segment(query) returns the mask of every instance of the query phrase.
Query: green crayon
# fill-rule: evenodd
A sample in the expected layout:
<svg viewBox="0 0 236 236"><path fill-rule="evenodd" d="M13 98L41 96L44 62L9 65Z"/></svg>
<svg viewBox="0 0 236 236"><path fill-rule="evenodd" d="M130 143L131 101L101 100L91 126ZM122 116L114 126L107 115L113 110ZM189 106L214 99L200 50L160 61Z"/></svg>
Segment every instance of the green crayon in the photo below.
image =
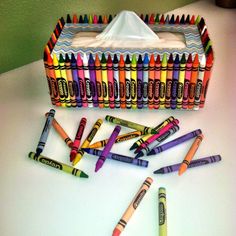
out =
<svg viewBox="0 0 236 236"><path fill-rule="evenodd" d="M161 187L160 186L158 194L159 202L159 236L167 236L167 216L166 199L166 192L165 188Z"/></svg>
<svg viewBox="0 0 236 236"><path fill-rule="evenodd" d="M75 176L84 178L88 178L88 175L82 171L76 168L74 168L70 166L60 162L41 155L37 156L35 152L30 152L28 155L29 158L42 163L43 164L47 165L60 170L66 172Z"/></svg>
<svg viewBox="0 0 236 236"><path fill-rule="evenodd" d="M107 115L105 118L106 120L115 124L119 124L119 125L134 129L140 131L144 132L144 134L155 134L158 132L155 129L138 124L133 122L122 119Z"/></svg>

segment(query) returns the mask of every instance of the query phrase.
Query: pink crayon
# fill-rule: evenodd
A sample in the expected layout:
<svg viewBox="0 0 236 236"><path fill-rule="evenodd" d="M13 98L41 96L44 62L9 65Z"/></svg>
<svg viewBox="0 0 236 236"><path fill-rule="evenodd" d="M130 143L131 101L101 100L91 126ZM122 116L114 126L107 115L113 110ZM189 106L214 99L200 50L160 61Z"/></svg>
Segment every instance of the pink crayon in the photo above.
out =
<svg viewBox="0 0 236 236"><path fill-rule="evenodd" d="M162 128L158 131L158 133L153 135L149 138L136 149L135 153L137 153L141 151L142 149L147 147L147 146L158 138L166 132L176 125L180 124L178 119L174 119L173 121Z"/></svg>
<svg viewBox="0 0 236 236"><path fill-rule="evenodd" d="M78 52L77 59L78 74L79 80L79 85L82 101L82 103L83 107L87 107L88 105L87 97L86 95L85 80L84 76L83 63L80 55Z"/></svg>
<svg viewBox="0 0 236 236"><path fill-rule="evenodd" d="M97 15L94 15L93 20L93 24L98 24L98 20Z"/></svg>
<svg viewBox="0 0 236 236"><path fill-rule="evenodd" d="M109 139L108 140L108 141L101 154L101 155L98 160L96 164L95 171L96 172L102 167L112 147L115 142L118 135L121 129L121 127L120 126L116 126L111 135Z"/></svg>
<svg viewBox="0 0 236 236"><path fill-rule="evenodd" d="M108 83L108 90L109 100L109 104L110 108L114 108L115 106L114 89L114 80L113 75L112 60L110 54L108 56L107 63L107 67Z"/></svg>

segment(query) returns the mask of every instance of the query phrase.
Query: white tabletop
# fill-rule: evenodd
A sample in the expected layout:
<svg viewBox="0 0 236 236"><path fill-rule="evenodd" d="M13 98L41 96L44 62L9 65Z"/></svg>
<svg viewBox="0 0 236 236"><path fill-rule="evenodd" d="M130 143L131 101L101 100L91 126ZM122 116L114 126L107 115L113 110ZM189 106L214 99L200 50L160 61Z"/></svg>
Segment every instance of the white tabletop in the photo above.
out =
<svg viewBox="0 0 236 236"><path fill-rule="evenodd" d="M234 220L236 215L234 202L236 198L235 181L235 169L236 159L234 149L236 137L235 103L236 85L235 72L236 50L235 42L236 30L235 18L236 11L216 7L213 2L201 1L170 12L178 14L199 14L205 18L213 44L216 59L207 97L206 105L204 109L196 111L148 110L72 109L56 108L56 117L73 140L80 120L82 116L87 117L88 121L84 136L89 133L91 125L99 118L103 118L108 114L151 126L156 125L171 115L179 119L180 123L180 131L174 135L172 139L198 128L202 129L205 137L195 157L198 158L218 154L222 155L222 161L208 166L193 168L180 177L175 173L167 175L153 175L153 171L163 166L181 162L184 156L191 145L191 141L150 158L149 167L143 168L108 160L98 173L94 173L96 158L86 154L77 166L90 175L88 179L78 178L43 165L27 158L28 152L35 151L45 120L44 113L53 107L50 102L45 74L42 60L22 67L0 75L1 84L0 89L1 110L0 169L1 176L0 180L1 196L0 209L1 213L0 228L0 236L39 236L43 235L58 236L109 236L146 177L151 176L154 180L153 184L128 224L122 235L127 236L144 236L158 235L158 187L166 187L167 192L168 236L230 236L235 234ZM43 155L69 164L69 149L52 128ZM112 152L133 156L129 148L133 140L113 145ZM95 138L95 141L108 137L114 126L105 121ZM122 128L122 132L126 132L130 129Z"/></svg>

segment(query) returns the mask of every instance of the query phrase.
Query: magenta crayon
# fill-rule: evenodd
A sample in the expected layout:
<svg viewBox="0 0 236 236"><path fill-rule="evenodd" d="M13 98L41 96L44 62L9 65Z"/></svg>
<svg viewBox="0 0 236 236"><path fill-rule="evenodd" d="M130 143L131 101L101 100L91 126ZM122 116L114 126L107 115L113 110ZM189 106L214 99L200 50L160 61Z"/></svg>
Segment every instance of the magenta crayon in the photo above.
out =
<svg viewBox="0 0 236 236"><path fill-rule="evenodd" d="M129 109L131 108L131 81L130 77L131 77L130 69L130 65L131 61L130 62L129 54L127 54L125 62L125 83L126 99L126 108Z"/></svg>
<svg viewBox="0 0 236 236"><path fill-rule="evenodd" d="M77 62L78 72L79 84L80 92L82 100L82 103L83 107L87 107L88 105L88 103L86 93L86 88L84 75L83 64L80 54L78 52L77 57Z"/></svg>
<svg viewBox="0 0 236 236"><path fill-rule="evenodd" d="M155 65L154 82L154 108L157 109L159 108L160 102L159 98L160 88L160 84L161 68L161 64L160 55L158 54L156 58Z"/></svg>
<svg viewBox="0 0 236 236"><path fill-rule="evenodd" d="M80 122L75 138L73 143L72 146L70 154L70 161L72 162L74 159L76 155L82 138L85 128L87 121L87 120L84 116L80 121Z"/></svg>
<svg viewBox="0 0 236 236"><path fill-rule="evenodd" d="M94 107L98 107L98 97L96 81L96 79L95 64L92 53L90 53L89 58L88 64L90 79L90 87L92 96L93 104Z"/></svg>
<svg viewBox="0 0 236 236"><path fill-rule="evenodd" d="M173 70L173 57L171 53L170 56L168 60L167 66L167 70L166 87L165 104L165 108L170 108L171 100L171 90L172 86Z"/></svg>
<svg viewBox="0 0 236 236"><path fill-rule="evenodd" d="M154 97L154 84L155 70L154 72L155 67L155 63L154 54L151 54L149 64L148 81L148 107L149 109L153 109L154 99L153 101Z"/></svg>
<svg viewBox="0 0 236 236"><path fill-rule="evenodd" d="M120 108L120 96L119 89L120 91L119 80L119 67L118 63L119 63L117 55L115 53L113 60L113 65L114 81L114 92L115 106L116 108Z"/></svg>
<svg viewBox="0 0 236 236"><path fill-rule="evenodd" d="M96 164L95 171L96 172L102 167L106 159L108 154L110 151L112 147L115 142L116 138L118 135L121 129L121 127L120 126L116 126L113 131L109 139L108 140L108 141L101 154Z"/></svg>
<svg viewBox="0 0 236 236"><path fill-rule="evenodd" d="M193 55L189 54L186 65L186 70L185 74L184 87L183 96L182 107L183 109L187 109L188 107L188 102L189 86L191 77L192 69L192 56Z"/></svg>
<svg viewBox="0 0 236 236"><path fill-rule="evenodd" d="M137 106L140 110L143 106L143 95L142 91L143 75L143 68L142 55L140 54L138 58L137 65Z"/></svg>
<svg viewBox="0 0 236 236"><path fill-rule="evenodd" d="M98 20L97 15L94 15L93 20L93 24L97 24L98 22Z"/></svg>
<svg viewBox="0 0 236 236"><path fill-rule="evenodd" d="M108 87L109 103L109 107L113 109L115 106L114 89L114 83L113 72L113 68L112 64L113 64L110 53L108 56L107 63L107 71L108 83Z"/></svg>
<svg viewBox="0 0 236 236"><path fill-rule="evenodd" d="M179 66L180 62L179 59L179 55L177 54L174 61L174 67L172 83L171 96L171 109L175 109L177 105L177 90L179 75Z"/></svg>

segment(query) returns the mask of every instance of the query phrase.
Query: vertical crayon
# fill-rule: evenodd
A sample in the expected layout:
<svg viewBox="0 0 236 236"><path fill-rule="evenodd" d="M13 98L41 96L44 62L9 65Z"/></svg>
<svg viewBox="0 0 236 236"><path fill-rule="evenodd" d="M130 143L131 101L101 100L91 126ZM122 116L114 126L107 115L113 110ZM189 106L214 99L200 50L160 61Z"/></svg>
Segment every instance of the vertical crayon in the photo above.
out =
<svg viewBox="0 0 236 236"><path fill-rule="evenodd" d="M142 55L140 54L138 58L137 67L137 105L138 109L141 109L143 106L143 95L142 91L143 77L143 68Z"/></svg>
<svg viewBox="0 0 236 236"><path fill-rule="evenodd" d="M158 192L159 204L159 236L167 236L167 215L166 198L166 189L162 187L160 187Z"/></svg>
<svg viewBox="0 0 236 236"><path fill-rule="evenodd" d="M109 24L112 20L112 15L110 14L108 18L108 22Z"/></svg>
<svg viewBox="0 0 236 236"><path fill-rule="evenodd" d="M136 109L137 107L137 66L136 55L134 54L132 55L131 66L131 105L132 109Z"/></svg>
<svg viewBox="0 0 236 236"><path fill-rule="evenodd" d="M67 14L67 17L66 22L68 23L72 23L70 15L71 14Z"/></svg>
<svg viewBox="0 0 236 236"><path fill-rule="evenodd" d="M202 18L198 15L195 21L195 25L198 25L201 19Z"/></svg>
<svg viewBox="0 0 236 236"><path fill-rule="evenodd" d="M119 74L118 61L119 63L117 55L115 53L113 60L113 64L114 86L114 92L115 106L116 108L120 108L120 96L119 89L120 91L119 80Z"/></svg>
<svg viewBox="0 0 236 236"><path fill-rule="evenodd" d="M153 109L154 101L154 87L155 71L155 63L154 54L151 54L149 64L148 82L148 107L149 109Z"/></svg>
<svg viewBox="0 0 236 236"><path fill-rule="evenodd" d="M171 96L171 109L175 109L177 104L176 105L177 99L177 89L179 74L179 55L177 54L174 61L174 67L172 83Z"/></svg>
<svg viewBox="0 0 236 236"><path fill-rule="evenodd" d="M90 14L88 19L88 23L91 24L93 23L93 19L91 14Z"/></svg>
<svg viewBox="0 0 236 236"><path fill-rule="evenodd" d="M169 24L174 24L175 23L175 19L173 18L175 18L174 15L175 14L172 14L170 19Z"/></svg>
<svg viewBox="0 0 236 236"><path fill-rule="evenodd" d="M185 20L185 24L190 24L190 15L188 14Z"/></svg>
<svg viewBox="0 0 236 236"><path fill-rule="evenodd" d="M190 20L190 25L194 25L195 23L195 16L193 14Z"/></svg>
<svg viewBox="0 0 236 236"><path fill-rule="evenodd" d="M75 82L73 82L71 62L69 57L67 53L66 53L65 61L66 77L67 75L68 87L69 93L71 100L71 105L72 107L76 107L77 106L75 92L73 84Z"/></svg>
<svg viewBox="0 0 236 236"><path fill-rule="evenodd" d="M75 95L76 99L76 103L78 107L82 107L82 101L80 89L79 82L77 67L77 62L75 57L73 53L71 55L71 65L73 80L73 88Z"/></svg>
<svg viewBox="0 0 236 236"><path fill-rule="evenodd" d="M188 105L188 109L193 109L194 105L194 100L196 88L197 79L198 75L198 71L199 63L198 54L196 54L193 62L192 68L192 72L190 81L189 94Z"/></svg>
<svg viewBox="0 0 236 236"><path fill-rule="evenodd" d="M165 104L165 106L167 109L170 108L171 98L171 89L172 85L173 71L173 57L171 52L169 59L168 58L167 70L166 87Z"/></svg>
<svg viewBox="0 0 236 236"><path fill-rule="evenodd" d="M82 103L83 107L87 107L88 106L88 102L86 92L86 87L84 73L83 66L83 62L79 53L77 55L77 66L78 70L79 86L80 92L82 100Z"/></svg>
<svg viewBox="0 0 236 236"><path fill-rule="evenodd" d="M164 14L162 14L160 20L159 24L165 24Z"/></svg>
<svg viewBox="0 0 236 236"><path fill-rule="evenodd" d="M166 84L167 68L167 56L165 52L163 55L161 66L161 70L160 87L160 108L164 108L165 106L165 98L166 88Z"/></svg>
<svg viewBox="0 0 236 236"><path fill-rule="evenodd" d="M61 77L62 81L64 84L64 91L66 96L65 97L65 102L67 107L71 107L70 91L69 90L68 81L66 73L65 61L62 55L63 54L60 54L59 59L59 66L61 73Z"/></svg>
<svg viewBox="0 0 236 236"><path fill-rule="evenodd" d="M115 106L114 89L114 82L113 71L113 67L112 63L113 65L112 59L110 54L108 55L107 64L107 69L108 85L108 89L109 103L109 107L113 109Z"/></svg>
<svg viewBox="0 0 236 236"><path fill-rule="evenodd" d="M103 24L103 20L101 15L99 15L98 20L98 24Z"/></svg>
<svg viewBox="0 0 236 236"><path fill-rule="evenodd" d="M96 78L97 93L98 97L98 104L99 108L103 108L104 106L103 100L103 96L102 79L102 75L101 64L97 53L96 55L95 62Z"/></svg>
<svg viewBox="0 0 236 236"><path fill-rule="evenodd" d="M126 96L125 89L126 91L125 84L125 64L124 59L122 54L120 55L119 68L119 82L120 92L119 90L120 94L120 106L121 108L125 108L126 106Z"/></svg>
<svg viewBox="0 0 236 236"><path fill-rule="evenodd" d="M165 24L169 24L169 15L167 15L165 19Z"/></svg>
<svg viewBox="0 0 236 236"><path fill-rule="evenodd" d="M108 20L106 15L104 15L103 18L103 24L108 24Z"/></svg>
<svg viewBox="0 0 236 236"><path fill-rule="evenodd" d="M149 19L149 24L155 24L155 19L154 14L151 14L150 18Z"/></svg>
<svg viewBox="0 0 236 236"><path fill-rule="evenodd" d="M92 96L93 104L94 107L98 107L98 98L97 91L96 80L95 63L93 57L93 56L90 52L88 64L90 80L90 87Z"/></svg>
<svg viewBox="0 0 236 236"><path fill-rule="evenodd" d="M159 14L156 14L155 21L156 24L159 24Z"/></svg>
<svg viewBox="0 0 236 236"><path fill-rule="evenodd" d="M179 16L178 14L175 21L175 24L179 24L180 23Z"/></svg>
<svg viewBox="0 0 236 236"><path fill-rule="evenodd" d="M84 53L83 58L83 64L84 74L85 86L87 99L88 103L88 107L93 107L93 97L91 88L91 84L89 71L88 66L88 59L86 53Z"/></svg>
<svg viewBox="0 0 236 236"><path fill-rule="evenodd" d="M205 71L203 79L202 89L201 93L200 106L202 108L204 107L205 101L206 96L209 83L212 69L213 63L213 54L209 54L206 60L206 64Z"/></svg>
<svg viewBox="0 0 236 236"><path fill-rule="evenodd" d="M65 97L68 96L67 93L68 91L66 87L66 82L64 82L64 80L61 76L61 74L59 66L58 60L55 54L53 54L53 63L56 79L58 84L58 88L60 99L60 103L62 107L66 107Z"/></svg>
<svg viewBox="0 0 236 236"><path fill-rule="evenodd" d="M79 22L80 24L84 23L83 16L81 14L79 17Z"/></svg>
<svg viewBox="0 0 236 236"><path fill-rule="evenodd" d="M93 24L98 24L98 20L97 15L94 15L93 18Z"/></svg>
<svg viewBox="0 0 236 236"><path fill-rule="evenodd" d="M180 24L185 24L185 15L183 14L180 20Z"/></svg>
<svg viewBox="0 0 236 236"><path fill-rule="evenodd" d="M149 64L149 60L147 52L144 57L143 64L143 93L142 91L143 95L143 106L145 109L148 105L148 76Z"/></svg>
<svg viewBox="0 0 236 236"><path fill-rule="evenodd" d="M126 108L129 109L131 108L131 81L130 77L131 75L130 70L130 66L131 60L130 62L129 54L127 54L125 62L125 86L126 102Z"/></svg>
<svg viewBox="0 0 236 236"><path fill-rule="evenodd" d="M185 71L186 61L185 54L183 54L180 62L180 67L179 78L177 88L177 108L180 109L182 108L183 92L184 85Z"/></svg>
<svg viewBox="0 0 236 236"><path fill-rule="evenodd" d="M149 22L149 17L147 13L144 20L144 21L147 25Z"/></svg>
<svg viewBox="0 0 236 236"><path fill-rule="evenodd" d="M192 70L192 56L193 55L189 54L186 65L186 70L185 74L184 87L183 96L182 107L183 109L187 109L188 107L188 103L189 89L190 81Z"/></svg>
<svg viewBox="0 0 236 236"><path fill-rule="evenodd" d="M76 14L74 14L73 17L72 21L75 25L76 24L78 23L78 19Z"/></svg>
<svg viewBox="0 0 236 236"><path fill-rule="evenodd" d="M157 109L159 108L160 103L159 99L160 93L160 82L161 68L161 64L160 55L158 54L156 58L155 65L154 83L154 108Z"/></svg>
<svg viewBox="0 0 236 236"><path fill-rule="evenodd" d="M88 17L86 13L84 16L84 18L83 23L86 24L88 24Z"/></svg>
<svg viewBox="0 0 236 236"><path fill-rule="evenodd" d="M103 95L104 103L104 107L107 108L109 107L109 103L108 86L107 69L107 63L106 58L104 53L102 54L101 63L102 75L102 79Z"/></svg>

